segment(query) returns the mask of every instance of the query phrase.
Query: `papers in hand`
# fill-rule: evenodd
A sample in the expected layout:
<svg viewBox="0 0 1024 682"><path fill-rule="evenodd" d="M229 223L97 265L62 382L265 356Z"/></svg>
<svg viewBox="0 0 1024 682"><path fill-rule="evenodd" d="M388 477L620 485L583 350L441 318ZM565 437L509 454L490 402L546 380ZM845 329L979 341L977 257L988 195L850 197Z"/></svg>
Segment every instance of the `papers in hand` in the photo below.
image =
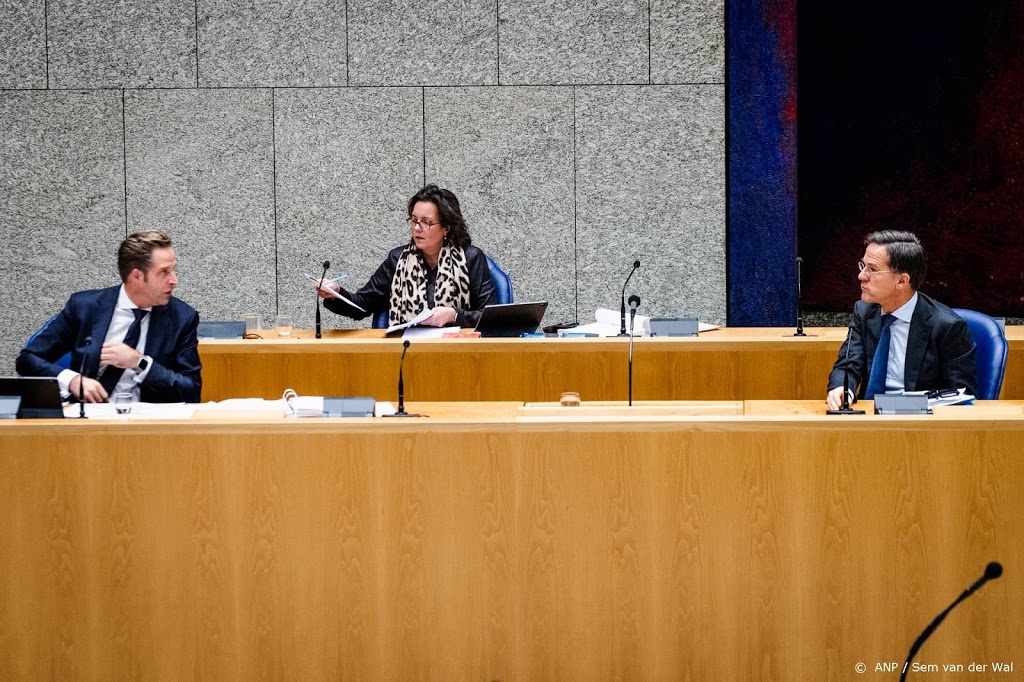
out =
<svg viewBox="0 0 1024 682"><path fill-rule="evenodd" d="M418 325L432 314L432 309L428 308L425 309L408 322L392 325L387 328L386 333L387 334Z"/></svg>
<svg viewBox="0 0 1024 682"><path fill-rule="evenodd" d="M340 300L362 312L366 312L365 309L355 303L343 295L339 292L327 287L323 287L322 290L328 292L334 297ZM306 278L313 282L314 286L315 290L320 283L320 278L307 273L304 274ZM341 275L337 277L329 280L324 280L325 282L332 281L339 282L344 280L348 276L344 275Z"/></svg>

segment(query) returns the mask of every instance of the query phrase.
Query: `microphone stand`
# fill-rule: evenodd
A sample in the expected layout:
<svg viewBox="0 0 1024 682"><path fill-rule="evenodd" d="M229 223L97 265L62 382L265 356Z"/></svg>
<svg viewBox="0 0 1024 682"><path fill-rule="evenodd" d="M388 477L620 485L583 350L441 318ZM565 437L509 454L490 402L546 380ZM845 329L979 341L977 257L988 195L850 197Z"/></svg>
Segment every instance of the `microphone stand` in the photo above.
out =
<svg viewBox="0 0 1024 682"><path fill-rule="evenodd" d="M803 258L798 256L795 261L796 265L797 311L797 330L790 336L799 337L816 336L814 335L807 335L804 331L803 326L802 303L802 268Z"/></svg>
<svg viewBox="0 0 1024 682"><path fill-rule="evenodd" d="M403 350L400 362L400 367L398 385L398 406L397 410L394 414L382 415L386 417L421 417L422 415L414 413L406 413L404 403L404 381L403 377L404 363L405 355L411 343L406 338L403 342Z"/></svg>
<svg viewBox="0 0 1024 682"><path fill-rule="evenodd" d="M86 338L85 342L86 346L86 351L83 355L82 361L80 365L80 372L79 377L80 381L79 400L80 404L79 419L86 419L85 409L84 390L85 366L87 358L88 352L91 348L92 342L92 336Z"/></svg>
<svg viewBox="0 0 1024 682"><path fill-rule="evenodd" d="M850 407L849 396L849 372L848 372L850 353L850 334L853 329L852 323L848 328L846 360L844 366L843 401L841 407L837 410L827 410L825 414L832 415L861 415L865 414L865 410L855 410Z"/></svg>
<svg viewBox="0 0 1024 682"><path fill-rule="evenodd" d="M640 266L640 260L635 260L631 271L625 280L622 291L620 314L620 332L618 336L626 336L626 327L625 323L626 319L626 303L625 290L631 277Z"/></svg>
<svg viewBox="0 0 1024 682"><path fill-rule="evenodd" d="M1000 577L1003 572L1002 564L995 562L990 562L986 567L985 574L966 590L948 607L933 620L918 637L913 644L904 665L900 678L900 682L904 682L910 664L913 658L926 641L955 607L979 589L988 581Z"/></svg>
<svg viewBox="0 0 1024 682"><path fill-rule="evenodd" d="M321 325L321 306L319 292L324 280L326 273L330 266L330 261L324 261L323 266L323 271L321 279L317 287L318 291L316 300L315 323L315 338L319 339L322 338Z"/></svg>
<svg viewBox="0 0 1024 682"><path fill-rule="evenodd" d="M628 364L628 405L632 407L633 379L633 357L634 325L637 308L640 303L640 298L634 294L629 300L630 306L630 326L629 341Z"/></svg>

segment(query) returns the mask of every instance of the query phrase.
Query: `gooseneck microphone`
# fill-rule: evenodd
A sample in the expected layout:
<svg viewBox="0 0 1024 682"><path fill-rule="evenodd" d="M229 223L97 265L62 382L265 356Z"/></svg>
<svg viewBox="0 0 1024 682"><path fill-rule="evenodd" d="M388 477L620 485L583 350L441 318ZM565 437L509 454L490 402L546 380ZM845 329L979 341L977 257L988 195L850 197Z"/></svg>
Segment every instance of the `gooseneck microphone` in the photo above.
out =
<svg viewBox="0 0 1024 682"><path fill-rule="evenodd" d="M88 354L91 349L92 343L92 337L88 336L84 341L86 347L86 351L83 354L82 360L80 364L80 371L79 375L80 383L79 395L80 409L79 418L86 419L84 393L85 366Z"/></svg>
<svg viewBox="0 0 1024 682"><path fill-rule="evenodd" d="M629 297L630 317L629 352L628 353L628 405L632 407L633 377L633 342L634 336L633 332L636 312L640 302L640 298L634 294Z"/></svg>
<svg viewBox="0 0 1024 682"><path fill-rule="evenodd" d="M850 342L850 336L853 330L853 321L848 327L848 332L846 341L847 351L844 365L843 400L841 407L837 410L827 410L825 414L832 415L862 415L866 413L862 410L855 410L850 407L849 396L849 364L851 343Z"/></svg>
<svg viewBox="0 0 1024 682"><path fill-rule="evenodd" d="M315 338L319 339L322 338L321 325L321 298L318 293L316 299L315 328ZM319 290L323 283L326 273L330 266L330 261L326 259L323 263L323 272L317 288Z"/></svg>
<svg viewBox="0 0 1024 682"><path fill-rule="evenodd" d="M803 337L807 336L803 327L802 302L802 268L803 258L798 256L795 260L796 268L796 289L797 311L797 328L795 332L792 336L797 337Z"/></svg>
<svg viewBox="0 0 1024 682"><path fill-rule="evenodd" d="M406 338L403 342L403 350L401 356L398 383L398 404L397 411L393 414L383 415L387 417L421 417L420 414L406 412L404 404L404 381L403 377L404 363L405 355L411 343Z"/></svg>
<svg viewBox="0 0 1024 682"><path fill-rule="evenodd" d="M629 280L640 266L640 260L635 260L632 268L623 285L620 313L620 332L617 336L626 336L626 300L625 293Z"/></svg>
<svg viewBox="0 0 1024 682"><path fill-rule="evenodd" d="M986 567L984 575L967 589L948 607L937 616L914 641L904 665L900 678L900 682L904 682L908 669L913 658L926 641L954 608L983 586L987 581L999 578L1003 573L1003 566L997 562L990 562Z"/></svg>

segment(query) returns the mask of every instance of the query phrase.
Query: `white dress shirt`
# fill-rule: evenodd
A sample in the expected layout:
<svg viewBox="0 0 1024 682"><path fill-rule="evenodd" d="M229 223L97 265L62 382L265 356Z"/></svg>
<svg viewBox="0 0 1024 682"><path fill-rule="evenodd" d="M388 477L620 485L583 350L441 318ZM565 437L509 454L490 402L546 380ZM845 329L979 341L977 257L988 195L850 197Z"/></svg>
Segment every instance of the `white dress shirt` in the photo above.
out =
<svg viewBox="0 0 1024 682"><path fill-rule="evenodd" d="M135 317L133 310L138 308L127 295L123 283L120 288L117 303L103 343L123 342ZM135 402L140 398L140 385L147 375L152 365L152 359L147 357L149 364L145 370L137 373L135 369L126 369L108 398L112 400L115 393L131 393ZM150 312L143 319L140 326L140 339L136 347L145 357L145 351L152 312L152 307L143 309ZM57 378L62 394L69 395L70 381L80 373L71 369L61 371ZM110 365L100 364L97 378L98 380Z"/></svg>
<svg viewBox="0 0 1024 682"><path fill-rule="evenodd" d="M918 295L916 291L910 300L891 314L895 318L890 325L890 345L885 385L885 393L902 393L905 389L904 381L906 356L911 322L918 300Z"/></svg>

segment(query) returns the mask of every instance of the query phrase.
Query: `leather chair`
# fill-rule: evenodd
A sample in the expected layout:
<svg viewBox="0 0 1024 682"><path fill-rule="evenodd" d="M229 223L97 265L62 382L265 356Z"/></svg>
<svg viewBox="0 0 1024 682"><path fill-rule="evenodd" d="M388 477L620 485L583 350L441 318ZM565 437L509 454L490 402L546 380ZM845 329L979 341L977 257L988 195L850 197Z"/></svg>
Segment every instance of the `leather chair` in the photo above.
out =
<svg viewBox="0 0 1024 682"><path fill-rule="evenodd" d="M514 303L512 285L509 275L502 270L491 257L484 254L495 286L495 294L498 304ZM372 324L372 328L377 329L386 329L388 326L388 310L377 312L373 317Z"/></svg>
<svg viewBox="0 0 1024 682"><path fill-rule="evenodd" d="M999 398L1004 376L1008 351L1008 344L1003 330L995 320L986 314L967 309L954 309L955 313L963 319L967 324L976 346L976 383L977 398L985 400L995 400Z"/></svg>

